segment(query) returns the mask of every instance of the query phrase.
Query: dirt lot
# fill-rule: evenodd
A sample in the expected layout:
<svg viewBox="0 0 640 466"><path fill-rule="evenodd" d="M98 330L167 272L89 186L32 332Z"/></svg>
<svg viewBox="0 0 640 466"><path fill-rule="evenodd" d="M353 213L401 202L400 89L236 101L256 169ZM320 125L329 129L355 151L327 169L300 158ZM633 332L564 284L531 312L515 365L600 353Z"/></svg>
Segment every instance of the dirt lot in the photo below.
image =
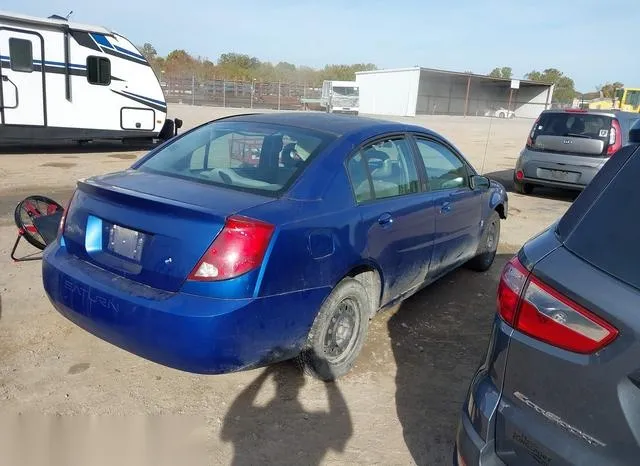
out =
<svg viewBox="0 0 640 466"><path fill-rule="evenodd" d="M39 262L13 264L8 256L15 237L12 208L25 195L39 193L66 203L76 179L127 167L142 151L124 152L118 145L82 150L59 149L46 153L0 153L0 277L0 411L68 415L108 415L169 414L192 415L201 428L184 429L178 433L206 449L211 464L382 464L386 465L450 463L457 417L468 383L484 351L494 311L495 291L500 268L525 240L554 221L569 205L574 196L545 190L527 198L510 192L509 220L503 222L500 253L493 268L483 275L460 269L403 304L399 309L381 314L373 321L365 349L352 373L334 385L303 378L290 364L220 376L200 376L175 371L133 356L82 331L53 311L41 288ZM527 120L514 121L434 116L405 119L438 131L452 140L479 170L511 188L512 167L532 122ZM171 112L185 121L185 128L234 110L172 106ZM120 434L131 440L134 435L119 429Z"/></svg>

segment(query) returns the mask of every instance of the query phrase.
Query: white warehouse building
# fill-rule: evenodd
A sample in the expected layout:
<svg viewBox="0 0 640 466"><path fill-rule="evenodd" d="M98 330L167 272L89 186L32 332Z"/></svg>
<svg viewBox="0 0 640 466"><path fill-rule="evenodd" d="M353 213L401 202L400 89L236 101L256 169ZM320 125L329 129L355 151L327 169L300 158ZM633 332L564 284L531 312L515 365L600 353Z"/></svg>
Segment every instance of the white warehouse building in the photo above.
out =
<svg viewBox="0 0 640 466"><path fill-rule="evenodd" d="M360 113L379 115L410 116L429 114L464 115L536 118L544 110L550 108L554 85L534 81L497 78L481 75L432 69L419 67L368 71L356 73L356 80L360 89Z"/></svg>

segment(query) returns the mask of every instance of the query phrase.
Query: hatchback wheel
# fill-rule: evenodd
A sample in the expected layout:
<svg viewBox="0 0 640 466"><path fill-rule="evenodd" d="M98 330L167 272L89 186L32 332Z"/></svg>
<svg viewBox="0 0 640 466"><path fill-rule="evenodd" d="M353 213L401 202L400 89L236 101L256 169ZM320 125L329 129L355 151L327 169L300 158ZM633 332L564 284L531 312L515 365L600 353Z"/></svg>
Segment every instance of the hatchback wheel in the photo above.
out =
<svg viewBox="0 0 640 466"><path fill-rule="evenodd" d="M534 188L532 184L528 183L522 183L514 180L514 183L515 191L520 194L524 194L528 195L532 193Z"/></svg>
<svg viewBox="0 0 640 466"><path fill-rule="evenodd" d="M500 234L500 219L499 214L495 211L493 211L488 221L479 244L476 256L467 263L468 267L474 270L483 272L489 269L493 263L497 252Z"/></svg>
<svg viewBox="0 0 640 466"><path fill-rule="evenodd" d="M350 278L340 282L322 306L316 318L309 334L306 347L298 357L298 361L306 373L325 381L335 380L345 374L350 370L363 346L366 336L371 314L370 303L366 290L361 283Z"/></svg>

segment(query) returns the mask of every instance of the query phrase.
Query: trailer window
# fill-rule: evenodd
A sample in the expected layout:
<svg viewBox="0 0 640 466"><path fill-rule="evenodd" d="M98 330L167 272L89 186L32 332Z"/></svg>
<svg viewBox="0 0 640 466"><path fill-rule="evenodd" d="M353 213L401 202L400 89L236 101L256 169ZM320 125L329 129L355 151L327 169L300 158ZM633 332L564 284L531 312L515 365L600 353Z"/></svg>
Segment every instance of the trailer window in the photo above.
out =
<svg viewBox="0 0 640 466"><path fill-rule="evenodd" d="M9 40L10 66L13 71L24 72L32 72L34 68L33 63L33 58L32 41L23 39L11 38Z"/></svg>
<svg viewBox="0 0 640 466"><path fill-rule="evenodd" d="M90 84L99 85L109 85L111 81L111 73L110 60L103 57L89 56L87 59L87 79Z"/></svg>

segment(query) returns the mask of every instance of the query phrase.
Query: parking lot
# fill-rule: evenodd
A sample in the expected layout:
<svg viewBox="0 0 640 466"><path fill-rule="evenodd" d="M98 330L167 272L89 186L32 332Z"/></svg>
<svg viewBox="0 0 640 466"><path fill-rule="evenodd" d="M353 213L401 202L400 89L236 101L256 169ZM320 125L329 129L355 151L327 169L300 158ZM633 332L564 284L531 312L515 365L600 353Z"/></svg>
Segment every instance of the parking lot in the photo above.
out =
<svg viewBox="0 0 640 466"><path fill-rule="evenodd" d="M576 195L549 190L536 191L532 197L511 192L512 168L531 127L532 120L502 120L472 117L424 116L399 119L428 127L448 137L482 173L505 184L510 195L509 218L503 222L499 254L490 272L480 274L462 269L436 283L395 309L378 315L372 324L365 348L352 372L335 384L325 384L303 377L290 363L240 373L217 376L190 375L152 363L105 343L80 329L53 311L41 287L40 262L12 263L9 254L17 233L12 219L14 206L28 194L43 194L65 204L78 178L123 169L144 153L110 145L77 149L57 148L39 153L11 150L0 153L0 275L0 412L29 412L66 415L91 414L107 415L168 414L193 415L202 425L192 437L205 446L212 464L319 464L450 464L458 413L470 379L484 353L495 308L495 290L502 265L524 242L559 217ZM184 128L230 113L234 110L170 105L170 116L184 119Z"/></svg>

